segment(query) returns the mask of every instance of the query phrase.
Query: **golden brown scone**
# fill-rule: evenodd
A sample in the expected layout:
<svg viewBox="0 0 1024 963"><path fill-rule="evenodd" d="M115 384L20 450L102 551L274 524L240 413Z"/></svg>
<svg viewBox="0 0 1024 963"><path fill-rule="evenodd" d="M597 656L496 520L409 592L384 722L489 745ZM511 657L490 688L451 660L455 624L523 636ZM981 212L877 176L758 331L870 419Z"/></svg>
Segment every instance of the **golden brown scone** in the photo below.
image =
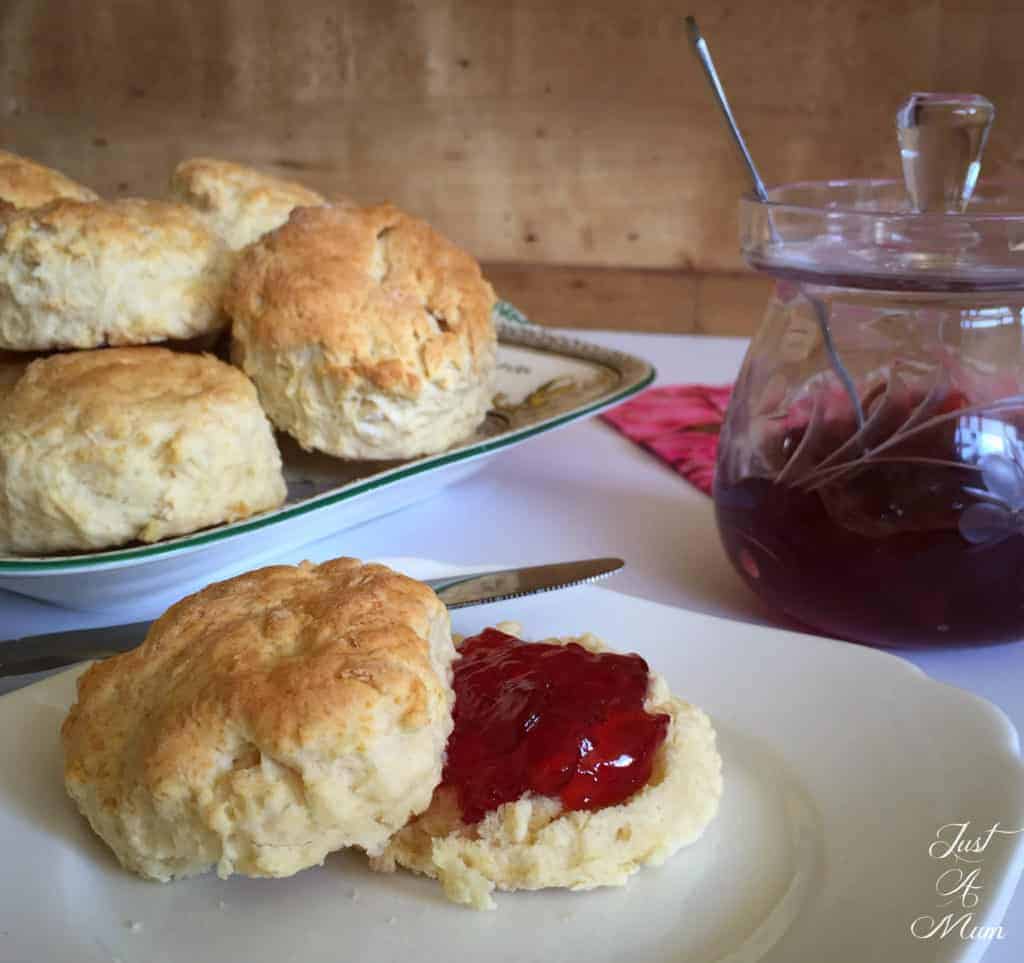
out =
<svg viewBox="0 0 1024 963"><path fill-rule="evenodd" d="M0 150L0 199L20 209L38 207L62 198L83 201L93 201L98 199L98 195L90 189L72 180L59 172L16 154Z"/></svg>
<svg viewBox="0 0 1024 963"><path fill-rule="evenodd" d="M451 662L454 656L447 610L430 589L385 567L342 558L319 565L275 566L212 585L174 605L153 625L142 647L93 666L78 681L78 699L62 726L66 787L81 811L127 869L157 880L194 875L215 867L219 875L286 876L322 862L327 853L352 844L376 853L409 816L425 808L440 777L444 747L451 727Z"/></svg>
<svg viewBox="0 0 1024 963"><path fill-rule="evenodd" d="M153 346L57 354L31 363L0 404L0 552L23 555L100 549L136 541L150 542L248 516L281 505L286 494L278 448L252 385L236 368L208 356L184 354Z"/></svg>
<svg viewBox="0 0 1024 963"><path fill-rule="evenodd" d="M231 263L224 242L186 205L136 199L88 203L65 200L0 218L0 348L19 350L46 350L149 343L170 338L186 339L223 327L220 301Z"/></svg>
<svg viewBox="0 0 1024 963"><path fill-rule="evenodd" d="M319 206L327 203L324 197L296 182L276 177L247 166L217 159L201 157L183 161L176 168L171 179L171 193L176 200L191 205L201 214L208 225L222 236L232 250L239 250L286 222L293 208L304 206Z"/></svg>
<svg viewBox="0 0 1024 963"><path fill-rule="evenodd" d="M400 459L441 451L471 434L484 418L491 400L497 338L491 314L495 298L476 261L425 223L389 205L358 209L334 206L296 209L288 222L245 251L230 281L224 305L232 319L233 357L257 385L264 406L275 425L291 434L304 447L351 459Z"/></svg>
<svg viewBox="0 0 1024 963"><path fill-rule="evenodd" d="M623 803L592 811L563 811L560 800L531 794L499 807L474 826L463 823L457 799L451 788L439 787L429 808L393 837L382 855L370 861L374 869L389 872L400 866L440 880L449 899L479 909L494 909L493 890L533 890L552 887L586 890L602 886L622 885L644 865L659 865L684 846L696 841L716 814L722 792L721 759L715 747L715 733L707 716L699 709L672 696L664 680L651 671L645 711L670 715L668 736L657 752L649 783ZM586 635L574 638L544 640L548 643L577 643L594 652L608 650L597 637Z"/></svg>

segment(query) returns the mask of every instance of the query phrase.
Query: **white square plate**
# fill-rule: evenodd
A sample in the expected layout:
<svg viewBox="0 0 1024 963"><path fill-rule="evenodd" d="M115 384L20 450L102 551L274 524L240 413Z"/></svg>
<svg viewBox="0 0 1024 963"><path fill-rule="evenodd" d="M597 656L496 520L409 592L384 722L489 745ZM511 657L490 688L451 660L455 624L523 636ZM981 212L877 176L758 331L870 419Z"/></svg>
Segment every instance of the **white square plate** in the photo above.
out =
<svg viewBox="0 0 1024 963"><path fill-rule="evenodd" d="M624 889L498 894L498 911L481 914L446 902L437 883L405 874L373 875L358 852L335 854L323 866L284 880L197 878L160 886L123 872L62 791L58 727L74 695L76 669L0 698L0 960L12 963L199 963L357 960L372 963L423 958L465 963L497 961L781 961L788 963L904 963L978 960L987 939L914 938L914 920L969 910L939 906L936 881L953 863L928 852L941 826L968 821L972 837L993 825L1024 829L1024 778L1015 731L1000 711L977 697L931 680L904 660L867 648L703 616L591 587L454 612L455 629L469 634L506 617L519 620L528 638L593 631L618 649L640 652L678 694L708 710L718 731L726 780L721 811L702 839L659 868L643 869ZM980 900L970 910L974 927L998 927L1022 869L1024 834L995 838L977 859ZM391 563L419 577L449 574L452 568L414 559Z"/></svg>

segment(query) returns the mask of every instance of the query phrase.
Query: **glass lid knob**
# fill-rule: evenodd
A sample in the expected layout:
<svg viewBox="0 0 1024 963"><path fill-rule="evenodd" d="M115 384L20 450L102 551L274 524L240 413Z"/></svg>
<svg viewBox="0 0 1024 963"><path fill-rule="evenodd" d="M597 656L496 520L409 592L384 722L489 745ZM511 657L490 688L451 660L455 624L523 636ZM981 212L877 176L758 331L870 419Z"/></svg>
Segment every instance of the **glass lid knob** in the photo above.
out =
<svg viewBox="0 0 1024 963"><path fill-rule="evenodd" d="M897 110L896 121L905 184L911 207L917 212L962 213L966 209L980 172L982 154L995 113L993 103L978 94L914 93Z"/></svg>

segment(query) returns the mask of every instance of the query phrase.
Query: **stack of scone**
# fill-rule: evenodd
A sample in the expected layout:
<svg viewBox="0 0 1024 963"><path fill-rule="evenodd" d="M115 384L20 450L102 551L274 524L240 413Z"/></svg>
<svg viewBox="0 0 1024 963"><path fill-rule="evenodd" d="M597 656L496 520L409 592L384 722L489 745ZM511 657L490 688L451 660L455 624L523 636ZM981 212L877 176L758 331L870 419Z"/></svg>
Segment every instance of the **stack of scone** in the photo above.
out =
<svg viewBox="0 0 1024 963"><path fill-rule="evenodd" d="M457 711L453 733L453 666L459 661L446 608L429 587L379 565L340 558L321 565L276 566L213 585L171 607L152 627L142 647L93 666L78 680L78 698L62 726L66 787L80 810L126 868L160 882L207 872L281 878L321 863L330 851L356 846L371 856L377 869L393 870L397 864L440 879L450 899L479 908L492 908L491 890L620 885L643 865L656 864L699 837L716 812L723 783L714 732L704 712L673 697L661 677L650 673L642 710L665 728L644 783L619 804L582 811L564 809L559 799L531 793L505 803L475 824L465 823L454 796L442 784L447 742L459 736ZM593 637L570 640L603 658L641 661L610 653ZM601 724L602 704L587 704L585 725Z"/></svg>
<svg viewBox="0 0 1024 963"><path fill-rule="evenodd" d="M491 312L495 296L473 259L424 223L387 205L364 209L241 165L202 157L185 161L173 171L169 200L105 200L59 173L13 154L0 152L0 553L28 555L92 550L171 537L272 509L284 502L286 489L273 428L289 433L304 447L347 459L399 459L434 453L468 437L483 420L490 402L496 341ZM233 366L196 352L231 327Z"/></svg>

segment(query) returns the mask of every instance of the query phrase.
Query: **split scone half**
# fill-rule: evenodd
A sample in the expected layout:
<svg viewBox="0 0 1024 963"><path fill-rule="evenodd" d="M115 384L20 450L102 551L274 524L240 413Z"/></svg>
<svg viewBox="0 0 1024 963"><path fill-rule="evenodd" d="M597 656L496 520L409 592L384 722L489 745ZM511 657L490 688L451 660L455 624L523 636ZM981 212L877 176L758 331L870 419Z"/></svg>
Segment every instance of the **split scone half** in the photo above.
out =
<svg viewBox="0 0 1024 963"><path fill-rule="evenodd" d="M390 873L400 866L440 880L449 899L479 909L494 909L493 890L534 890L557 886L576 890L621 885L643 865L657 865L699 838L717 811L722 791L721 759L715 747L715 734L707 714L672 695L663 679L651 671L643 709L648 713L668 716L666 737L655 753L649 779L633 795L616 805L586 810L566 810L559 798L531 793L502 804L471 825L463 820L457 788L443 784L436 790L430 807L393 837L382 855L371 861L374 869ZM547 645L575 643L594 653L610 651L593 634L573 638L544 640Z"/></svg>
<svg viewBox="0 0 1024 963"><path fill-rule="evenodd" d="M341 557L321 565L273 566L212 585L172 606L152 627L140 648L93 665L78 681L78 698L62 726L66 788L92 827L127 869L160 882L217 869L218 876L282 877L321 863L329 852L353 845L378 855L394 832L427 806L440 776L445 743L452 726L450 668L454 653L447 610L430 588L383 566Z"/></svg>

